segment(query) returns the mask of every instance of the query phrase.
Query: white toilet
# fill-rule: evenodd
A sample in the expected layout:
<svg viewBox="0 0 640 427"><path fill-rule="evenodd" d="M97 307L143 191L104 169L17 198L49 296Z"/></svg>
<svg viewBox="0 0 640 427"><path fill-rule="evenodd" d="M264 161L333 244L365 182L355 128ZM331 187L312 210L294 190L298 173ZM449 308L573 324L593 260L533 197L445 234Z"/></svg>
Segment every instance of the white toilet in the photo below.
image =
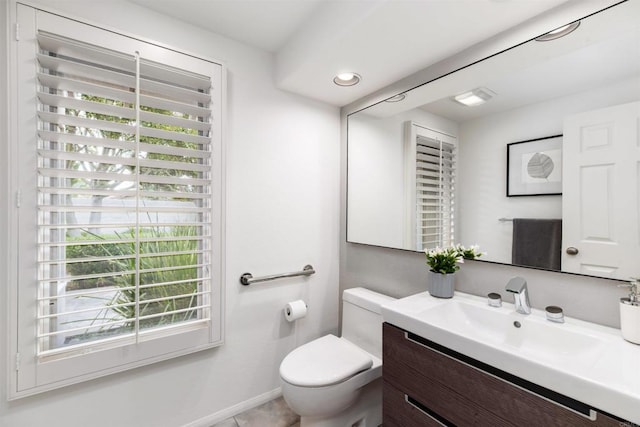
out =
<svg viewBox="0 0 640 427"><path fill-rule="evenodd" d="M376 427L382 424L382 326L381 305L395 299L363 288L354 288L343 291L343 300L342 336L327 335L296 348L284 358L280 366L280 374L284 399L292 410L301 416L301 427Z"/></svg>

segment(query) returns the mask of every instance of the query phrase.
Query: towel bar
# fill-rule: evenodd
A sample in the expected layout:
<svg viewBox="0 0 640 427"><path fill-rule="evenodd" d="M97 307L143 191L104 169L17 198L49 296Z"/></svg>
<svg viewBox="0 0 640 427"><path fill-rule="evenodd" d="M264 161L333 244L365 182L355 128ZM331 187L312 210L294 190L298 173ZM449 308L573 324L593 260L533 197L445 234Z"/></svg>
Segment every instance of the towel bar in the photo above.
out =
<svg viewBox="0 0 640 427"><path fill-rule="evenodd" d="M310 265L305 265L301 271L286 273L272 275L254 278L251 273L244 273L240 278L240 283L246 286L254 283L273 280L281 278L284 278L300 276L308 276L314 274L315 272L314 268Z"/></svg>

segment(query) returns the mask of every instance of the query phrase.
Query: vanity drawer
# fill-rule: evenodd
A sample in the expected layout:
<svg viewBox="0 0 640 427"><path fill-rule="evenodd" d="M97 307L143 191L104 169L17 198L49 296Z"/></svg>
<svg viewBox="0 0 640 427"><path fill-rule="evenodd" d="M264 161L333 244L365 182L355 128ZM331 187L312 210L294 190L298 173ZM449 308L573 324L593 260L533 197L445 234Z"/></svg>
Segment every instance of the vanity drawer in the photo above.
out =
<svg viewBox="0 0 640 427"><path fill-rule="evenodd" d="M450 389L419 375L416 371L409 369L396 369L395 365L387 368L385 363L384 371L385 379L388 372L389 381L384 381L383 408L383 426L394 425L391 420L401 420L409 416L414 419L414 423L406 423L407 426L429 426L433 425L458 426L470 425L492 427L514 426L512 424L486 410L464 396ZM387 402L387 393L391 394L392 402ZM405 427L405 423L401 422L395 425ZM397 390L399 397L393 394Z"/></svg>
<svg viewBox="0 0 640 427"><path fill-rule="evenodd" d="M446 419L457 425L478 425L495 426L504 425L527 426L605 426L620 427L621 422L601 414L596 414L596 419L592 420L546 399L551 399L562 402L566 405L574 405L577 410L589 412L587 406L545 389L512 377L512 379L521 381L516 386L494 375L499 372L494 368L491 374L426 346L429 342L418 337L415 338L426 343L420 343L408 338L406 331L384 323L383 366L383 375L384 381L410 396ZM521 389L528 384L535 392L544 393L545 399L532 392Z"/></svg>
<svg viewBox="0 0 640 427"><path fill-rule="evenodd" d="M440 427L447 424L441 422L418 405L412 403L410 399L407 395L385 381L383 384L383 411L384 427Z"/></svg>

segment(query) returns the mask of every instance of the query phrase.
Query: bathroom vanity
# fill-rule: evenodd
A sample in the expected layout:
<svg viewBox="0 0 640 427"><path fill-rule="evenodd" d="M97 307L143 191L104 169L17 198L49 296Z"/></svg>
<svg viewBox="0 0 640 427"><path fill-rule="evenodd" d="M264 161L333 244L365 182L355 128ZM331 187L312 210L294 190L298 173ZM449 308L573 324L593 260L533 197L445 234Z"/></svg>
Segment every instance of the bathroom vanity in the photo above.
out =
<svg viewBox="0 0 640 427"><path fill-rule="evenodd" d="M563 325L550 322L536 309L529 315L516 314L511 304L490 308L482 298L459 293L449 300L436 299L424 292L383 306L383 337L384 425L404 427L454 425L511 426L631 426L640 421L640 347L624 341L617 330L570 318Z"/></svg>

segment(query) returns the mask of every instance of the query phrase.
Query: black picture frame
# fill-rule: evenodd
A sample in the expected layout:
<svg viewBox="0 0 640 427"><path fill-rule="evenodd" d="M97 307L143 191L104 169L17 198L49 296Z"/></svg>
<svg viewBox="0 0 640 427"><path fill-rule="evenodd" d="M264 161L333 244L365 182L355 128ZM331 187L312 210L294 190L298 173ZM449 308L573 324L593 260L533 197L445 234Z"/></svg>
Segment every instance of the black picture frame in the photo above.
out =
<svg viewBox="0 0 640 427"><path fill-rule="evenodd" d="M511 143L507 144L506 191L506 197L541 196L562 195L562 134Z"/></svg>

